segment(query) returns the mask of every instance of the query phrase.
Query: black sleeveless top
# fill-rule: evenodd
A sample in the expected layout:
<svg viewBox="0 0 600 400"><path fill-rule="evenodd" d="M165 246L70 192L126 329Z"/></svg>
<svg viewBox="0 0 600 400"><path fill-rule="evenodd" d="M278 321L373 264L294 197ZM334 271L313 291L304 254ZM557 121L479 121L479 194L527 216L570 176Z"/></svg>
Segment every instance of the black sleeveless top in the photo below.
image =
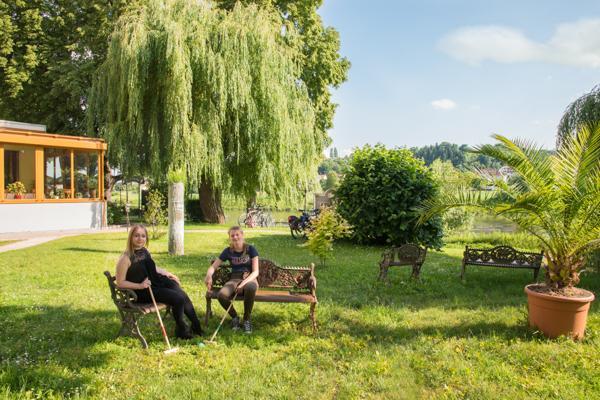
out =
<svg viewBox="0 0 600 400"><path fill-rule="evenodd" d="M156 269L156 265L149 252L145 247L134 251L134 253L130 258L131 264L128 269L126 275L126 280L131 282L138 283L143 282L146 278L150 279L152 286L159 287L164 286L164 279L170 279L157 273Z"/></svg>

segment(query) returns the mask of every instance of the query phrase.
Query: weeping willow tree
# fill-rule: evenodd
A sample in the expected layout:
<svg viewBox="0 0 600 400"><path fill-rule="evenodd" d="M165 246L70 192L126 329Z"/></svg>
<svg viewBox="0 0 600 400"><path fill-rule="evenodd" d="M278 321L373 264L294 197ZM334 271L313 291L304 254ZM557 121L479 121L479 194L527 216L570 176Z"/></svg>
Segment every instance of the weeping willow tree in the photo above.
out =
<svg viewBox="0 0 600 400"><path fill-rule="evenodd" d="M300 187L307 187L312 179L326 139L315 127L314 112L305 87L298 78L300 54L290 44L296 40L294 29L282 29L279 17L257 7L236 5L231 11L216 10L209 2L176 0L153 0L144 7L132 9L120 18L112 35L106 61L99 69L93 86L90 104L90 123L99 128L109 145L109 155L126 173L138 171L160 179L175 171L183 171L189 180L200 184L204 216L215 222L224 222L220 201L223 189L248 198L258 189L279 198L293 198Z"/></svg>
<svg viewBox="0 0 600 400"><path fill-rule="evenodd" d="M596 124L600 123L600 85L597 85L589 92L583 95L571 103L565 111L559 123L556 141L557 147L560 147L567 137L574 136L583 125L588 124Z"/></svg>

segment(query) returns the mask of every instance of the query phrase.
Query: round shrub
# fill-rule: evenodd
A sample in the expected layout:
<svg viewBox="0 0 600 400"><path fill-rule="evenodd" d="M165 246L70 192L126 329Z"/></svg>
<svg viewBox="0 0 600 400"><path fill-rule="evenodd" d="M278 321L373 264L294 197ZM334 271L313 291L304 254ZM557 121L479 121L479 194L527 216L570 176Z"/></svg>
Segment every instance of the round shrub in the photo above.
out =
<svg viewBox="0 0 600 400"><path fill-rule="evenodd" d="M353 226L353 239L360 243L385 244L397 245L407 243L415 243L433 248L440 248L442 244L442 222L440 217L434 218L421 225L417 225L417 213L415 209L425 200L437 195L438 188L430 172L421 160L415 159L410 151L405 149L386 149L383 145L367 146L354 152L348 169L336 192L339 214Z"/></svg>

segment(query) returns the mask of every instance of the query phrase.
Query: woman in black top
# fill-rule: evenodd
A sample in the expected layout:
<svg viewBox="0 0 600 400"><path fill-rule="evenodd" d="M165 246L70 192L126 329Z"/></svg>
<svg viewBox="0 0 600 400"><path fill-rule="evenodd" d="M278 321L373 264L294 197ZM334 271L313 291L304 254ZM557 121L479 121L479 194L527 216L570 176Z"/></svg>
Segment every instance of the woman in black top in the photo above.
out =
<svg viewBox="0 0 600 400"><path fill-rule="evenodd" d="M161 268L157 267L146 247L148 244L147 229L142 225L137 224L132 227L128 236L127 249L118 261L116 275L116 283L118 287L134 290L138 297L138 302L148 303L152 301L148 289L150 287L157 302L161 302L171 306L176 325L175 336L184 339L193 338L183 318L184 313L191 322L192 332L199 335L203 334L200 324L190 299L180 286L179 278L173 274Z"/></svg>
<svg viewBox="0 0 600 400"><path fill-rule="evenodd" d="M224 310L229 307L236 288L239 295L243 295L244 303L243 330L248 334L252 332L252 328L250 318L258 285L257 279L259 274L259 262L257 250L252 246L245 243L242 229L236 226L229 229L228 233L230 242L230 246L224 249L218 259L216 259L208 270L205 279L208 290L212 290L212 276L215 270L224 262L229 261L232 268L231 278L218 293L218 299ZM236 311L232 305L229 313L232 318L232 329L239 329L240 322Z"/></svg>

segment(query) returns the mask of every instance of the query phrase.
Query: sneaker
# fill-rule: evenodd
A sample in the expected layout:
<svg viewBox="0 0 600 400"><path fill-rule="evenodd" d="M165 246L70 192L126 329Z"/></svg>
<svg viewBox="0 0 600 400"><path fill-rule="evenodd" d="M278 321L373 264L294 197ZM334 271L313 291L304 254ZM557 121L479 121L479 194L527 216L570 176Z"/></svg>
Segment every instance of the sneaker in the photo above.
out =
<svg viewBox="0 0 600 400"><path fill-rule="evenodd" d="M237 317L232 318L231 325L232 330L239 330L240 328L240 322L239 317L235 316Z"/></svg>
<svg viewBox="0 0 600 400"><path fill-rule="evenodd" d="M252 332L252 328L251 321L249 320L245 320L243 323L243 329L244 333L249 334L253 333Z"/></svg>

